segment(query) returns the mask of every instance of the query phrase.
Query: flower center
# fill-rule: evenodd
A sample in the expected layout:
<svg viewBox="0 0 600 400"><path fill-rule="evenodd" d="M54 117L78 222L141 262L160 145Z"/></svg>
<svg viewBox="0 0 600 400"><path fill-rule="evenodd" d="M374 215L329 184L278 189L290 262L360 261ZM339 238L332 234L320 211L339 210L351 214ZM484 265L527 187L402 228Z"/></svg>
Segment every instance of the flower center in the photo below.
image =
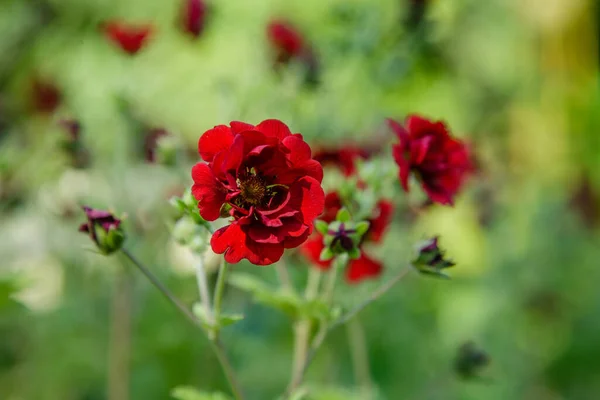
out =
<svg viewBox="0 0 600 400"><path fill-rule="evenodd" d="M250 204L255 205L260 204L263 200L267 194L267 187L265 182L260 176L256 175L249 175L238 183L240 187L241 195L244 201Z"/></svg>

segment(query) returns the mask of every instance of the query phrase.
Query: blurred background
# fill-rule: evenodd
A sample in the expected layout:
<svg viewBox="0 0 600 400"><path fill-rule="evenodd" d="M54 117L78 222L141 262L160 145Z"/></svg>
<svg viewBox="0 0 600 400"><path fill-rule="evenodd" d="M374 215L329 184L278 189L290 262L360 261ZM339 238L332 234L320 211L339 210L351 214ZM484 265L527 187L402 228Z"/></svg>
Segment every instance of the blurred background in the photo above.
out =
<svg viewBox="0 0 600 400"><path fill-rule="evenodd" d="M375 399L471 399L592 400L600 397L600 142L599 29L600 6L595 0L251 0L210 0L186 21L187 0L0 0L0 398L12 400L122 400L114 386L129 382L129 399L169 399L172 388L181 385L227 392L227 385L207 342L144 279L117 257L100 257L77 228L82 221L81 203L126 214L127 246L189 305L198 299L191 252L171 239L168 199L191 184L189 169L197 160L197 139L206 129L235 119L255 123L267 118L280 118L314 146L333 147L351 143L385 147L394 140L383 120L416 112L448 123L454 133L471 144L480 169L454 207L432 207L416 219L400 206L378 257L386 262L383 280L407 263L414 241L437 233L455 263L451 281L429 279L413 274L361 315ZM289 377L292 342L290 322L285 315L251 302L246 294L230 287L225 307L245 314L246 319L223 333L249 399L272 399L281 394ZM366 399L357 391L346 332L343 328L335 332L308 372L308 381L324 388L318 399ZM470 340L490 361L481 378L469 379L456 361ZM277 44L267 27L276 20L292 25L302 40L301 52ZM123 44L122 29L108 24L115 21L149 31L138 51ZM364 298L380 281L341 287L341 298ZM276 282L275 270L241 264L235 268ZM289 262L294 279L301 283L308 268L296 257ZM131 369L121 369L112 354L130 354ZM153 149L163 135L161 161L157 162ZM119 298L119 287L131 295Z"/></svg>

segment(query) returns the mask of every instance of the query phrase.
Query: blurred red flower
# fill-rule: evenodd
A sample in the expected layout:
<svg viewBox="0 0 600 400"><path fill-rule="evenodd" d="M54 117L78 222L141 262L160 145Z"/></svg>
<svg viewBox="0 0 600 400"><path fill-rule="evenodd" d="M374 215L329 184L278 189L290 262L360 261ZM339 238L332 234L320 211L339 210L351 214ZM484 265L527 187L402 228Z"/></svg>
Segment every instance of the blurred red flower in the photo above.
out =
<svg viewBox="0 0 600 400"><path fill-rule="evenodd" d="M227 262L236 263L245 258L255 265L267 265L278 261L286 248L293 248L303 244L312 232L315 218L322 213L324 206L324 194L321 184L323 173L321 165L311 158L311 150L300 134L292 134L287 126L279 120L266 120L255 126L241 122L231 122L230 126L220 125L205 132L199 140L199 152L205 163L197 163L192 170L193 185L192 192L198 203L200 215L211 222L227 212L233 219L229 225L216 231L211 238L211 248L218 254L224 254Z"/></svg>
<svg viewBox="0 0 600 400"><path fill-rule="evenodd" d="M147 42L153 32L153 28L151 24L133 25L119 21L110 21L103 24L102 28L107 38L119 46L125 52L132 55L138 53Z"/></svg>
<svg viewBox="0 0 600 400"><path fill-rule="evenodd" d="M33 107L36 111L43 113L51 113L55 111L61 103L62 95L58 88L52 83L38 79L34 79L32 86L32 99L31 99Z"/></svg>
<svg viewBox="0 0 600 400"><path fill-rule="evenodd" d="M361 254L360 258L350 261L346 270L346 278L349 283L357 283L369 278L374 278L380 275L384 266L380 261L370 258L365 252L361 245L369 242L376 243L380 242L391 221L391 217L393 212L393 204L385 199L378 202L371 219L369 219L369 230L365 233L359 246L361 247ZM332 265L332 261L320 261L320 255L324 247L323 236L317 232L312 238L302 245L300 252L317 267L324 270L328 270ZM329 223L335 220L336 214L342 207L341 198L337 192L331 192L326 195L325 200L325 209L320 219Z"/></svg>
<svg viewBox="0 0 600 400"><path fill-rule="evenodd" d="M359 158L366 159L371 155L367 150L352 146L347 146L342 148L332 149L322 149L315 152L314 159L320 162L323 166L330 165L338 167L345 176L350 176L356 172L356 162Z"/></svg>
<svg viewBox="0 0 600 400"><path fill-rule="evenodd" d="M393 146L393 156L399 167L399 179L405 191L409 192L409 178L411 172L416 176L427 195L434 202L446 205L452 205L455 197L462 186L467 177L474 169L467 147L463 142L450 136L450 132L442 121L433 122L416 115L412 115L407 118L405 126L392 119L388 120L389 125L399 138L400 143Z"/></svg>
<svg viewBox="0 0 600 400"><path fill-rule="evenodd" d="M184 0L181 15L181 19L183 30L196 38L200 35L204 28L207 11L207 7L204 0Z"/></svg>
<svg viewBox="0 0 600 400"><path fill-rule="evenodd" d="M319 83L319 65L318 60L311 47L300 32L288 22L281 20L274 20L267 25L267 37L275 53L275 64L286 64L295 59L300 61L306 69L304 78L305 84L313 85Z"/></svg>
<svg viewBox="0 0 600 400"><path fill-rule="evenodd" d="M284 21L279 20L275 20L268 24L267 30L268 38L272 46L275 50L277 54L277 62L286 63L292 58L301 56L307 49L302 35L290 24Z"/></svg>
<svg viewBox="0 0 600 400"><path fill-rule="evenodd" d="M169 135L169 133L166 129L162 128L151 128L146 134L144 140L144 157L147 162L152 163L156 162L156 153L159 140L163 137Z"/></svg>

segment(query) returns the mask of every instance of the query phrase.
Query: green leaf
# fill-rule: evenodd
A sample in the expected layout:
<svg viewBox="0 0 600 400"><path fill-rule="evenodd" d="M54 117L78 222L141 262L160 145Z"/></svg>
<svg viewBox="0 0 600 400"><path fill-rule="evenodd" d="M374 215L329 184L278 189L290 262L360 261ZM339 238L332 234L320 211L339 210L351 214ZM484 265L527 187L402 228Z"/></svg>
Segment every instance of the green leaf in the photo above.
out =
<svg viewBox="0 0 600 400"><path fill-rule="evenodd" d="M221 314L219 320L221 328L222 327L224 327L232 325L244 319L244 315L240 314Z"/></svg>
<svg viewBox="0 0 600 400"><path fill-rule="evenodd" d="M350 258L355 260L359 258L360 258L361 252L359 248L355 247L348 251L348 254Z"/></svg>
<svg viewBox="0 0 600 400"><path fill-rule="evenodd" d="M361 237L368 231L370 224L370 223L366 221L362 221L358 223L357 223L354 228L355 229L357 234Z"/></svg>
<svg viewBox="0 0 600 400"><path fill-rule="evenodd" d="M328 223L322 220L316 220L315 223L315 228L320 234L325 235L326 235L328 231L329 225Z"/></svg>
<svg viewBox="0 0 600 400"><path fill-rule="evenodd" d="M351 220L351 216L350 213L347 208L343 207L338 212L336 216L336 221L338 221L344 223L348 222Z"/></svg>
<svg viewBox="0 0 600 400"><path fill-rule="evenodd" d="M175 388L171 392L171 396L178 400L230 400L232 398L220 392L214 392L212 393L200 391L192 387L188 386L180 386Z"/></svg>
<svg viewBox="0 0 600 400"><path fill-rule="evenodd" d="M320 261L327 261L331 260L334 256L334 254L332 250L328 247L326 247L321 251L320 256Z"/></svg>

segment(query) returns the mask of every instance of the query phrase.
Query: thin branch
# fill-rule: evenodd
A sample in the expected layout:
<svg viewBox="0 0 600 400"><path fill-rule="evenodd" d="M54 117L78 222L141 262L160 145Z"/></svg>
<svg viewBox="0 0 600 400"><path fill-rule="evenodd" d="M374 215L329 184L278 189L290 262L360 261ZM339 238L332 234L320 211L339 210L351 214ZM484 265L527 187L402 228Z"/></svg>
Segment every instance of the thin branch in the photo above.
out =
<svg viewBox="0 0 600 400"><path fill-rule="evenodd" d="M327 327L327 329L321 330L314 339L301 375L302 379L306 372L316 353L329 333L350 320L370 304L382 296L404 278L412 268L409 267L402 270L393 278L389 281L383 284L371 294L368 298Z"/></svg>
<svg viewBox="0 0 600 400"><path fill-rule="evenodd" d="M189 320L205 334L207 334L200 320L175 296L158 280L151 271L147 268L133 255L126 249L122 248L121 251L178 310ZM217 337L213 340L208 340L221 365L224 373L228 381L235 399L240 400L244 399L238 380L221 341Z"/></svg>

